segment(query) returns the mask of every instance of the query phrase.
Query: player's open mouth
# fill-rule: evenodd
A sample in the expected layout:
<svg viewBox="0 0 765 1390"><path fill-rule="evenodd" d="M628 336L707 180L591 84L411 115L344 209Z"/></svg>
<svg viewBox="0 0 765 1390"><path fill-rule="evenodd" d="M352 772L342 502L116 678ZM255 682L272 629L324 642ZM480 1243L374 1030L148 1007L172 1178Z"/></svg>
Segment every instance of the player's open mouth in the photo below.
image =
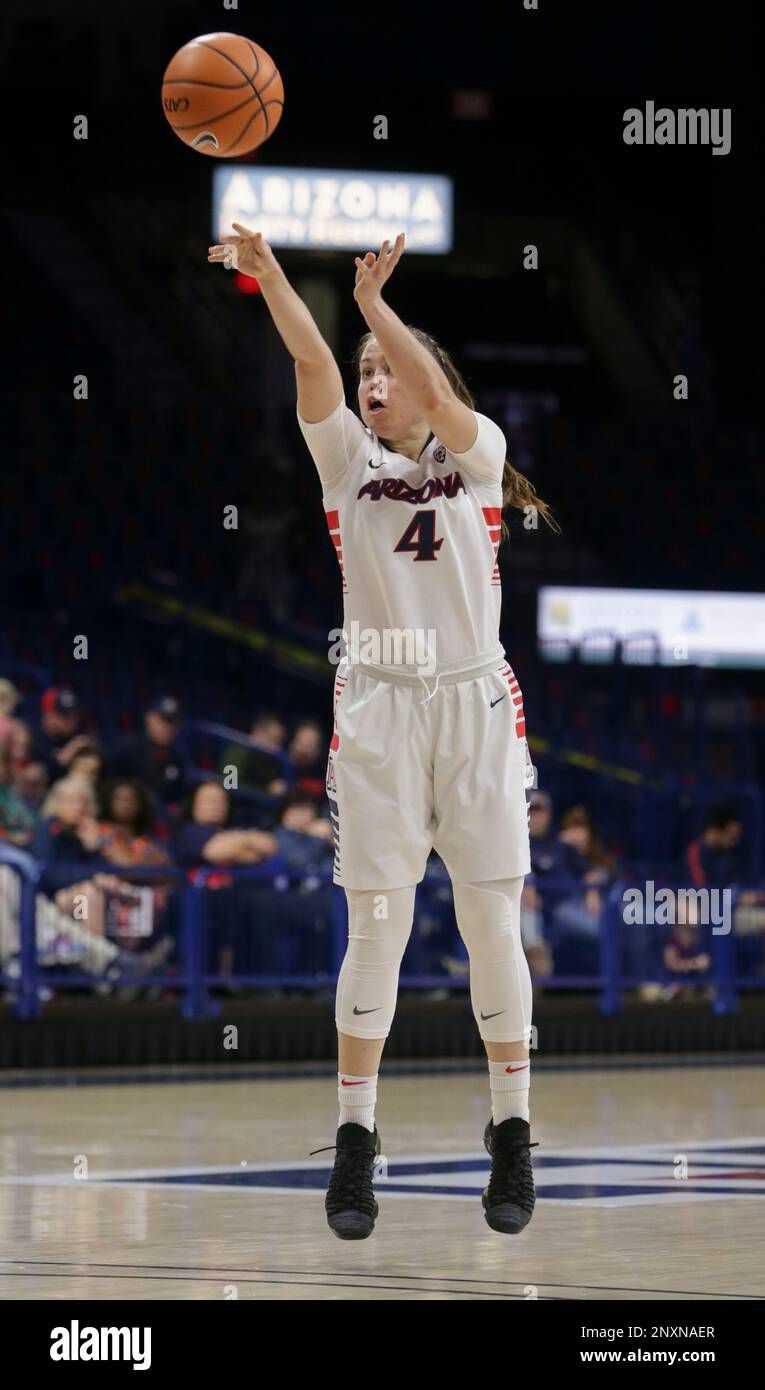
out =
<svg viewBox="0 0 765 1390"><path fill-rule="evenodd" d="M383 403L379 401L374 400L369 403L368 408L371 411L375 411L384 409L385 407Z"/></svg>

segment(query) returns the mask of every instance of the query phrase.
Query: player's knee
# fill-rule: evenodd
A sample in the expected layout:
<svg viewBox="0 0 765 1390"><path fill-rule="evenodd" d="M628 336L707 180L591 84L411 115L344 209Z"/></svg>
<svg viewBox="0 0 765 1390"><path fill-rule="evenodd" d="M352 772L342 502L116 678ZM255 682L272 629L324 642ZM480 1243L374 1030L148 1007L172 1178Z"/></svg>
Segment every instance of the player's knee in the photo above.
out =
<svg viewBox="0 0 765 1390"><path fill-rule="evenodd" d="M477 884L454 884L454 903L458 928L470 954L501 950L512 952L516 947L520 948L520 901L523 879L518 878Z"/></svg>
<svg viewBox="0 0 765 1390"><path fill-rule="evenodd" d="M373 891L347 890L349 913L349 951L355 955L363 955L368 958L375 957L384 960L396 957L400 961L411 933L412 926L415 888L411 887L377 892Z"/></svg>

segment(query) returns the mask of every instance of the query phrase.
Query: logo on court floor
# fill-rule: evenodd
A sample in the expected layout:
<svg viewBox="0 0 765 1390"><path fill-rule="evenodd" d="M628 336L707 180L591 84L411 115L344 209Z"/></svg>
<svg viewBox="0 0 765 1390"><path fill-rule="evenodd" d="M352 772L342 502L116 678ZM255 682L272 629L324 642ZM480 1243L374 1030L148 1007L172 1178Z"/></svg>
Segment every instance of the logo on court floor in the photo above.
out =
<svg viewBox="0 0 765 1390"><path fill-rule="evenodd" d="M541 1148L535 1151L533 1162L538 1201L591 1207L658 1206L683 1202L697 1203L723 1199L756 1200L765 1198L765 1137L702 1143L579 1148L547 1148L541 1134ZM103 1174L101 1182L152 1187L178 1186L218 1190L236 1188L244 1190L321 1192L326 1188L330 1162L313 1159L286 1164L247 1162L245 1166L170 1168ZM387 1176L378 1182L378 1191L389 1197L479 1201L489 1175L489 1158L475 1151L450 1155L421 1153L394 1157L387 1148ZM678 1147L682 1148L683 1164L678 1164Z"/></svg>

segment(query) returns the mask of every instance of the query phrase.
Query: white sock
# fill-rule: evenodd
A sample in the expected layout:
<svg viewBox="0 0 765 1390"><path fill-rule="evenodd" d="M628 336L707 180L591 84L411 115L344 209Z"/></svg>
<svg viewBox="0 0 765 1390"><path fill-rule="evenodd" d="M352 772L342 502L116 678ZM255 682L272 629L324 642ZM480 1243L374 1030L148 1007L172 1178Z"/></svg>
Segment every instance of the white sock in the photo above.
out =
<svg viewBox="0 0 765 1390"><path fill-rule="evenodd" d="M508 1118L517 1117L529 1121L530 1058L504 1061L489 1061L490 1084L492 1105L492 1117L495 1127Z"/></svg>
<svg viewBox="0 0 765 1390"><path fill-rule="evenodd" d="M346 1073L338 1072L339 1126L349 1122L361 1125L373 1133L375 1126L375 1108L376 1104L378 1075L360 1077Z"/></svg>

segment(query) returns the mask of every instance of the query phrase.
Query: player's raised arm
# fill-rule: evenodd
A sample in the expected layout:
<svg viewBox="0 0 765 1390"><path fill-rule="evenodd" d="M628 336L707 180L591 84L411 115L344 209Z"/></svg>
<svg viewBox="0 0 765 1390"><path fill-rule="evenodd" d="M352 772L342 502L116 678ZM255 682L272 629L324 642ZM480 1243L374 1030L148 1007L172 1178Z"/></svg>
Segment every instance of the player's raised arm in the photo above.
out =
<svg viewBox="0 0 765 1390"><path fill-rule="evenodd" d="M275 325L295 362L299 413L307 422L322 421L333 412L343 397L342 378L331 351L321 334L309 310L289 282L273 251L261 234L234 222L235 234L208 250L208 263L223 263L228 268L236 268L242 273L256 278Z"/></svg>
<svg viewBox="0 0 765 1390"><path fill-rule="evenodd" d="M417 340L382 297L382 289L392 274L404 251L405 238L403 233L398 235L391 250L386 239L378 256L369 251L364 258L355 257L356 275L354 298L370 330L377 340L398 381L408 396L419 408L430 429L449 450L460 453L468 452L476 442L478 427L475 412L458 398L434 356Z"/></svg>

